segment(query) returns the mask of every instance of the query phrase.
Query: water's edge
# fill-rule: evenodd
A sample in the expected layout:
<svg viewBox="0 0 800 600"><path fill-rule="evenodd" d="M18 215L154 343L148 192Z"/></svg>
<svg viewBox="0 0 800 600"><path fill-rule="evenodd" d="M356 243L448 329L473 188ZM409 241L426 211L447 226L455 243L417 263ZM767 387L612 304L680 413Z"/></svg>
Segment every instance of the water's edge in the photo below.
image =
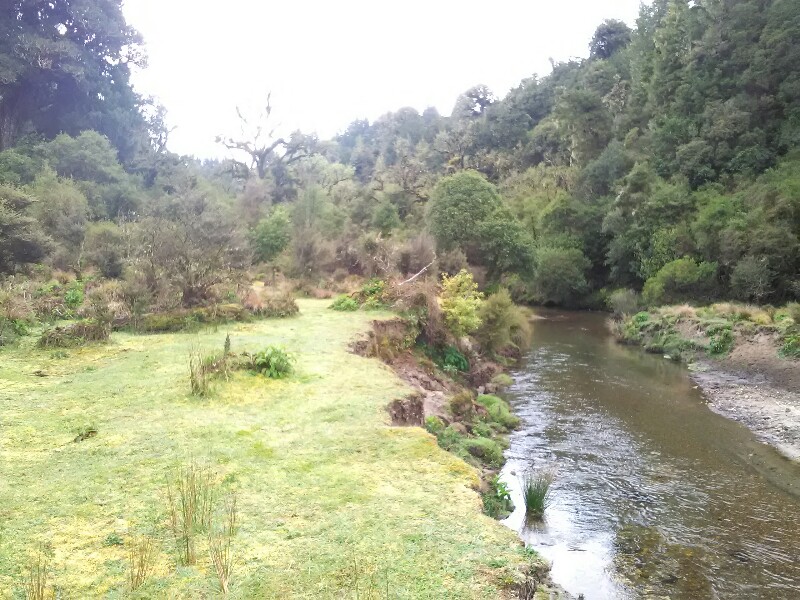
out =
<svg viewBox="0 0 800 600"><path fill-rule="evenodd" d="M800 465L781 456L742 425L709 410L721 412L711 396L704 396L702 381L713 381L713 370L690 374L682 365L612 342L603 315L541 310L542 320L535 321L533 345L522 366L513 373L517 382L506 395L523 424L511 437L503 478L509 486L517 509L505 522L529 545L552 562L552 579L573 594L584 593L586 599L639 598L649 594L680 598L733 597L792 598L800 596L800 552L794 549L800 536ZM525 524L518 478L525 470L555 469L554 500L543 523Z"/></svg>

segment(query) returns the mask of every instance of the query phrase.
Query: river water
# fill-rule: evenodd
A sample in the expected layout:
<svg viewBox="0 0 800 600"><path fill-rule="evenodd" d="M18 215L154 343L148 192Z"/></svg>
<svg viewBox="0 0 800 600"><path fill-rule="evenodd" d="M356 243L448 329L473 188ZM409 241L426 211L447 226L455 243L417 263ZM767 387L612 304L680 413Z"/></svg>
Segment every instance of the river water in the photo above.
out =
<svg viewBox="0 0 800 600"><path fill-rule="evenodd" d="M524 542L552 562L552 579L572 594L592 600L662 597L678 599L800 599L800 468L757 440L746 428L712 412L683 367L665 359L616 344L607 332L604 315L540 311L541 319L534 322L534 341L507 397L524 423L511 437L503 478L509 485L517 509L504 523L519 532ZM552 471L555 475L551 500L543 521L526 523L518 481L524 472Z"/></svg>

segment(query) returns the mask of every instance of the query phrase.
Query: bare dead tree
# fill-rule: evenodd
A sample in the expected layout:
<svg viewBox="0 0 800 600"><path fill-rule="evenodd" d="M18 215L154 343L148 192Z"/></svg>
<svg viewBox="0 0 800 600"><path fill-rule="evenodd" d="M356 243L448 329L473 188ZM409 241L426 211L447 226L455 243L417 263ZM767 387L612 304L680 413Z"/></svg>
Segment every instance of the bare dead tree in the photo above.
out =
<svg viewBox="0 0 800 600"><path fill-rule="evenodd" d="M270 124L272 110L271 101L271 93L268 93L265 107L255 120L247 118L239 106L236 110L240 123L240 134L238 138L217 136L216 141L230 150L245 154L249 157L249 164L237 161L255 171L260 179L264 179L271 170L278 174L278 180L289 165L315 153L317 142L316 136L303 134L299 130L291 133L288 138L275 136L279 124ZM275 181L279 185L283 182Z"/></svg>

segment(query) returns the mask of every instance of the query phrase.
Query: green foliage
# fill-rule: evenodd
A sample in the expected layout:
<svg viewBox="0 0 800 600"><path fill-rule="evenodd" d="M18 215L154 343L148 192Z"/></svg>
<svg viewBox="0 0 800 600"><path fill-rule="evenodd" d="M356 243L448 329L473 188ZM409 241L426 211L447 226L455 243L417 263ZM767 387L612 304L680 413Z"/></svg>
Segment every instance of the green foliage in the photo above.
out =
<svg viewBox="0 0 800 600"><path fill-rule="evenodd" d="M718 329L711 337L708 346L708 353L713 356L718 356L727 354L732 349L734 342L733 331L728 327Z"/></svg>
<svg viewBox="0 0 800 600"><path fill-rule="evenodd" d="M284 378L294 372L294 365L296 358L281 347L275 346L268 346L267 348L252 355L251 360L252 368L265 376L276 379Z"/></svg>
<svg viewBox="0 0 800 600"><path fill-rule="evenodd" d="M350 296L344 294L337 297L331 304L329 308L333 310L340 311L354 311L358 310L359 306L358 302Z"/></svg>
<svg viewBox="0 0 800 600"><path fill-rule="evenodd" d="M504 518L513 511L513 506L511 499L510 492L506 484L500 480L498 476L494 476L488 483L488 489L482 495L482 499L485 513L489 516L496 519Z"/></svg>
<svg viewBox="0 0 800 600"><path fill-rule="evenodd" d="M64 302L68 308L74 310L82 304L84 299L84 284L80 280L76 280L67 287L64 297Z"/></svg>
<svg viewBox="0 0 800 600"><path fill-rule="evenodd" d="M465 270L461 270L458 274L451 277L443 275L441 287L441 308L446 326L452 335L459 338L474 332L480 327L481 323L479 312L482 302L483 294L478 291L478 287L473 278L472 274Z"/></svg>
<svg viewBox="0 0 800 600"><path fill-rule="evenodd" d="M86 257L89 263L95 265L103 276L107 278L120 278L123 273L125 256L123 232L119 226L111 222L97 222L89 225L86 232L85 245Z"/></svg>
<svg viewBox="0 0 800 600"><path fill-rule="evenodd" d="M792 358L796 359L800 358L800 332L795 331L790 333L789 333L783 337L782 344L780 351L781 356L788 358Z"/></svg>
<svg viewBox="0 0 800 600"><path fill-rule="evenodd" d="M643 291L643 299L650 306L667 303L675 303L690 299L707 299L713 289L717 268L717 263L696 262L693 258L685 257L668 263L646 282Z"/></svg>
<svg viewBox="0 0 800 600"><path fill-rule="evenodd" d="M634 314L638 311L641 301L639 295L636 291L629 289L619 289L614 291L607 297L607 305L612 311L615 317L621 317Z"/></svg>
<svg viewBox="0 0 800 600"><path fill-rule="evenodd" d="M292 226L289 213L284 207L278 206L273 209L268 216L261 220L251 233L250 239L256 261L271 262L288 247L291 241Z"/></svg>
<svg viewBox="0 0 800 600"><path fill-rule="evenodd" d="M588 285L585 274L590 264L580 249L574 248L548 247L540 247L536 253L536 273L534 277L534 297L541 303L569 304L584 295L588 290Z"/></svg>
<svg viewBox="0 0 800 600"><path fill-rule="evenodd" d="M511 348L517 351L529 343L531 334L531 326L522 309L514 305L509 293L506 289L502 288L495 293L491 295L481 304L478 314L481 324L475 335L483 350L492 355Z"/></svg>
<svg viewBox="0 0 800 600"><path fill-rule="evenodd" d="M41 229L39 223L26 213L34 201L32 197L12 187L5 185L0 185L0 274L8 273L14 271L17 267L42 260L50 248L50 242Z"/></svg>
<svg viewBox="0 0 800 600"><path fill-rule="evenodd" d="M454 345L448 345L441 347L426 345L424 347L425 354L435 362L435 364L444 370L451 370L455 373L460 372L467 372L469 369L469 361Z"/></svg>
<svg viewBox="0 0 800 600"><path fill-rule="evenodd" d="M438 437L444 430L446 426L440 418L436 416L428 416L425 420L425 429L430 433Z"/></svg>
<svg viewBox="0 0 800 600"><path fill-rule="evenodd" d="M475 234L480 224L501 207L501 199L495 187L476 171L465 171L440 179L432 193L429 208L428 220L431 232L436 240L438 247L443 251L458 247L470 254L469 249L476 245Z"/></svg>
<svg viewBox="0 0 800 600"><path fill-rule="evenodd" d="M526 518L531 519L541 519L550 502L551 497L550 491L554 476L550 473L526 473L520 480L523 498L526 509Z"/></svg>
<svg viewBox="0 0 800 600"><path fill-rule="evenodd" d="M392 203L388 201L384 201L377 205L374 210L372 221L373 226L384 235L391 233L391 231L400 227L402 223L396 206Z"/></svg>
<svg viewBox="0 0 800 600"><path fill-rule="evenodd" d="M467 438L462 441L462 447L471 456L494 468L501 468L504 462L503 446L493 439L482 437L476 438Z"/></svg>
<svg viewBox="0 0 800 600"><path fill-rule="evenodd" d="M518 426L520 422L519 418L512 414L509 406L507 402L498 396L485 394L477 396L476 403L485 408L488 414L488 421L499 426L500 430L507 431L512 430Z"/></svg>

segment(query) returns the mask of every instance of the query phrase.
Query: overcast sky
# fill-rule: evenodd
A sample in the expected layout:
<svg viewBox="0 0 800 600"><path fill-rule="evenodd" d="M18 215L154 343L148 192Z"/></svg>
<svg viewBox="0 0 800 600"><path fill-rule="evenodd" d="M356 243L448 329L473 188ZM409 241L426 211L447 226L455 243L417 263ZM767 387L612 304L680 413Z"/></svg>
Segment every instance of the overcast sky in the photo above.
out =
<svg viewBox="0 0 800 600"><path fill-rule="evenodd" d="M544 76L550 71L549 58L559 61L588 55L588 43L597 25L605 18L620 18L633 26L640 0L405 0L401 2L357 0L227 0L223 3L199 0L125 0L127 20L144 35L150 66L133 77L138 92L157 97L167 108L169 123L177 128L170 137L170 150L202 157L226 155L214 142L215 135L237 132L236 105L254 112L271 89L274 119L287 131L296 128L328 138L345 128L355 118L374 118L407 105L420 110L432 105L448 116L459 93L478 83L487 84L499 97L534 72Z"/></svg>

